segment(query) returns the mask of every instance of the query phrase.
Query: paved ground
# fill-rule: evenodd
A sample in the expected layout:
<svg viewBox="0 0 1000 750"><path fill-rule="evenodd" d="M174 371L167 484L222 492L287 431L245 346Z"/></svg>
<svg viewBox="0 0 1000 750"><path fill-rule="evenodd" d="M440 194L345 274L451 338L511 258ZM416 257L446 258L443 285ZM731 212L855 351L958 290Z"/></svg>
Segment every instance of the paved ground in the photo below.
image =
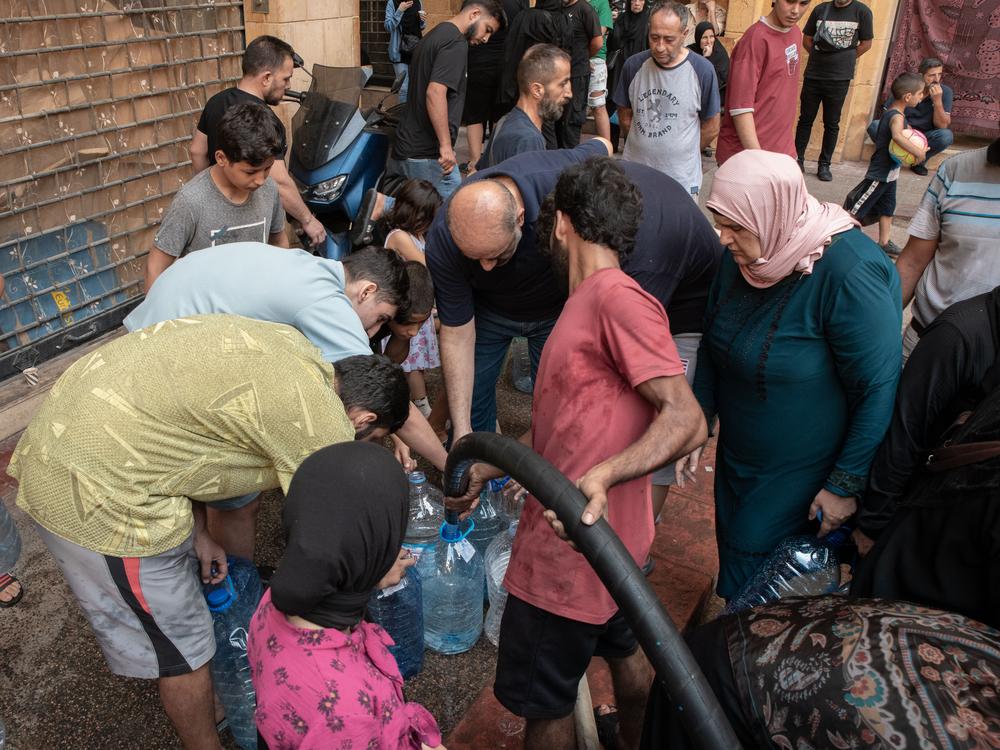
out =
<svg viewBox="0 0 1000 750"><path fill-rule="evenodd" d="M0 610L0 717L8 726L10 750L53 750L61 748L141 748L148 750L177 747L176 739L163 715L152 683L115 678L108 673L93 637L47 552L21 512L13 508L14 487L3 472L14 442L0 446L0 499L13 513L23 534L24 554L16 572L28 586L24 601L12 610ZM473 651L459 657L428 656L424 672L407 685L408 696L425 704L437 717L446 733L455 726L493 674L496 650L484 639ZM898 213L893 232L893 239L902 246L906 238L906 226L929 180L905 171L899 180ZM275 562L282 551L278 523L279 498L275 492L265 501L258 545L259 562ZM807 179L811 190L819 198L839 202L864 174L866 164L835 165L835 182L821 184L812 173ZM527 426L529 399L504 385L500 395L500 422L505 431L517 434ZM706 159L706 177L703 195L707 195L715 164ZM706 526L699 535L711 538L711 526Z"/></svg>

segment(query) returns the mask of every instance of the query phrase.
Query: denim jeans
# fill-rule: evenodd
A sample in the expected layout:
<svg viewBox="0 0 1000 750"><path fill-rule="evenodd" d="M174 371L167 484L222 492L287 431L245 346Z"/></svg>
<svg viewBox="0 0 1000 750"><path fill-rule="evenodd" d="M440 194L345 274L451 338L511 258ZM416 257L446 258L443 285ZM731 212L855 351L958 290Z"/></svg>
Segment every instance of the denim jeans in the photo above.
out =
<svg viewBox="0 0 1000 750"><path fill-rule="evenodd" d="M536 380L537 371L543 347L556 322L556 318L526 322L514 321L478 306L475 317L476 340L475 345L474 383L471 407L471 422L473 431L495 431L496 419L496 384L512 339L519 336L525 337L528 342L532 378Z"/></svg>
<svg viewBox="0 0 1000 750"><path fill-rule="evenodd" d="M425 179L432 183L438 191L442 198L446 198L459 187L461 180L461 174L456 164L448 175L444 175L437 159L398 159L392 158L390 166L390 171L400 174L412 179Z"/></svg>
<svg viewBox="0 0 1000 750"><path fill-rule="evenodd" d="M405 74L403 80L401 87L398 93L399 101L401 103L406 102L407 98L409 80L408 71L408 64L403 62L393 62L394 75L398 77L401 73Z"/></svg>
<svg viewBox="0 0 1000 750"><path fill-rule="evenodd" d="M851 80L828 81L806 78L803 82L800 98L800 113L795 136L795 142L798 158L803 160L815 119L821 104L823 109L823 137L818 163L829 165L838 140L840 121L843 105L850 86Z"/></svg>

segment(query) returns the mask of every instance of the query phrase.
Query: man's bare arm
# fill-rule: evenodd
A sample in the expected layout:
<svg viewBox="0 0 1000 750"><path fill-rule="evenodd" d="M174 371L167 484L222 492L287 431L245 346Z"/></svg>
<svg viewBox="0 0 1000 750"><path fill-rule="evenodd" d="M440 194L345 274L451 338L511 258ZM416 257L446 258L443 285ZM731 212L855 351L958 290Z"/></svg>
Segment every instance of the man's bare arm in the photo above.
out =
<svg viewBox="0 0 1000 750"><path fill-rule="evenodd" d="M442 325L440 332L440 344L443 374L445 380L455 440L472 431L471 420L471 404L473 389L475 365L475 323L474 319L461 326L452 326Z"/></svg>
<svg viewBox="0 0 1000 750"><path fill-rule="evenodd" d="M755 149L759 150L761 147L757 135L754 116L754 112L746 112L733 115L733 123L738 137L744 149Z"/></svg>
<svg viewBox="0 0 1000 750"><path fill-rule="evenodd" d="M196 127L193 133L189 150L192 166L193 174L197 174L210 166L208 151L208 142L207 135L201 131Z"/></svg>
<svg viewBox="0 0 1000 750"><path fill-rule="evenodd" d="M718 135L720 129L721 115L718 114L713 117L701 122L701 138L700 143L701 149L707 148Z"/></svg>
<svg viewBox="0 0 1000 750"><path fill-rule="evenodd" d="M896 261L896 268L901 281L902 305L904 309L912 300L915 292L915 288L926 268L932 260L937 249L938 243L936 239L927 240L918 238L911 235Z"/></svg>
<svg viewBox="0 0 1000 750"><path fill-rule="evenodd" d="M285 162L281 160L275 160L270 172L270 177L272 177L277 185L282 205L288 214L299 221L313 245L318 245L325 241L326 235L325 227L312 213L303 200L288 171Z"/></svg>
<svg viewBox="0 0 1000 750"><path fill-rule="evenodd" d="M148 253L145 267L144 284L145 292L148 294L153 284L160 274L176 261L176 257L165 252L154 246Z"/></svg>

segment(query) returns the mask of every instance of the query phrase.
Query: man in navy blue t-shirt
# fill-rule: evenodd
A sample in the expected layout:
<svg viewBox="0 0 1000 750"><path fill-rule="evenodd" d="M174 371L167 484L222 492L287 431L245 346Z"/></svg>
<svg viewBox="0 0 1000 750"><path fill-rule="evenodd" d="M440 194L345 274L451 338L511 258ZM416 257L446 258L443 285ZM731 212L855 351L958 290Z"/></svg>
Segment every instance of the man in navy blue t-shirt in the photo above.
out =
<svg viewBox="0 0 1000 750"><path fill-rule="evenodd" d="M566 105L571 101L570 55L552 44L536 44L529 48L518 65L517 76L520 97L513 109L496 124L475 168L482 169L494 166L518 154L530 151L542 151L546 149L546 142L541 129L544 122L554 122L560 118Z"/></svg>
<svg viewBox="0 0 1000 750"><path fill-rule="evenodd" d="M441 351L455 440L470 431L494 431L496 419L495 387L510 342L518 335L528 338L533 377L544 345L566 299L565 287L557 282L548 257L540 251L536 228L542 203L566 167L592 157L611 155L611 143L598 137L572 149L525 153L470 177L437 214L426 239L426 259L434 281L441 332ZM673 334L700 332L705 303L722 251L716 234L686 190L660 171L628 161L620 164L643 196L643 216L634 251L623 269L665 306Z"/></svg>

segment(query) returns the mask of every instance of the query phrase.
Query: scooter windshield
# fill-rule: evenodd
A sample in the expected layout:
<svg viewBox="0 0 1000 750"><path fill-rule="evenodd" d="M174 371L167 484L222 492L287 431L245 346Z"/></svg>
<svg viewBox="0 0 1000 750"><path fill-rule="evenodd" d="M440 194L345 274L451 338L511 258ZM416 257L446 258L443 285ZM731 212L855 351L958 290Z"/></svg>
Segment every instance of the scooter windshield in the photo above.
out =
<svg viewBox="0 0 1000 750"><path fill-rule="evenodd" d="M358 134L353 132L363 121L359 114L360 94L366 78L366 72L358 67L343 68L314 65L312 84L292 122L294 137L292 149L299 163L308 170L314 170L332 160ZM351 138L342 138L349 130Z"/></svg>

